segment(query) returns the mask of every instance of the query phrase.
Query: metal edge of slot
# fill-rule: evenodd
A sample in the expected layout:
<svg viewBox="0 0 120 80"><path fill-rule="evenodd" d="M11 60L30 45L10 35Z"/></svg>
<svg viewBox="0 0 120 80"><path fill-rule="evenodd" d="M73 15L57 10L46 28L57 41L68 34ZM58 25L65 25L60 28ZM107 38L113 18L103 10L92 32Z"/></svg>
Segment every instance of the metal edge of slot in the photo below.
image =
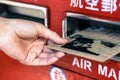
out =
<svg viewBox="0 0 120 80"><path fill-rule="evenodd" d="M67 12L66 11L66 16L63 20L62 23L62 36L63 38L67 38L69 36L66 35L67 29L67 21L66 17L75 17L73 18L83 19L94 20L104 22L115 24L120 25L120 22L107 20L103 19L99 19L99 18L92 17L85 15L77 13ZM117 61L120 61L120 57L114 56L110 59Z"/></svg>
<svg viewBox="0 0 120 80"><path fill-rule="evenodd" d="M67 24L66 25L67 22L66 17L63 21L62 19L62 36L63 38L67 38L67 34L66 36L67 30L67 26L66 28Z"/></svg>
<svg viewBox="0 0 120 80"><path fill-rule="evenodd" d="M66 12L66 16L72 17L80 19L85 19L92 20L96 20L97 21L110 23L120 25L120 22L114 21L103 19L93 17L81 14L77 13Z"/></svg>
<svg viewBox="0 0 120 80"><path fill-rule="evenodd" d="M120 57L115 56L111 58L112 60L120 62Z"/></svg>
<svg viewBox="0 0 120 80"><path fill-rule="evenodd" d="M36 10L43 11L44 15L44 18L45 22L44 23L47 28L48 26L48 21L47 12L47 8L40 6L29 4L18 2L13 1L9 0L0 0L0 3L3 4L11 6L13 6L25 8L32 9Z"/></svg>

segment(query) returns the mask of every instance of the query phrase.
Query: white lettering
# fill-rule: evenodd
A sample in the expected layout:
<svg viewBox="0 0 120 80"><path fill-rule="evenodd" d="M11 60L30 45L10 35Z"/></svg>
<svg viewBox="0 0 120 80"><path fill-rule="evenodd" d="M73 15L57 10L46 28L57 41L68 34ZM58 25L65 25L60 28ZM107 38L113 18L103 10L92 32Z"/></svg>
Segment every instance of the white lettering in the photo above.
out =
<svg viewBox="0 0 120 80"><path fill-rule="evenodd" d="M70 5L72 7L76 7L83 8L82 1L83 0L71 0Z"/></svg>
<svg viewBox="0 0 120 80"><path fill-rule="evenodd" d="M98 11L100 9L96 8L97 5L99 0L85 0L85 1L87 4L86 8L85 6L86 9Z"/></svg>
<svg viewBox="0 0 120 80"><path fill-rule="evenodd" d="M100 63L98 66L98 74L103 75L107 77L107 66L102 67L102 65Z"/></svg>
<svg viewBox="0 0 120 80"><path fill-rule="evenodd" d="M78 0L71 0L70 6L77 7L78 7Z"/></svg>
<svg viewBox="0 0 120 80"><path fill-rule="evenodd" d="M101 2L102 6L102 10L103 12L107 12L114 13L112 12L117 10L117 3L116 5L117 0L102 0L102 4Z"/></svg>
<svg viewBox="0 0 120 80"><path fill-rule="evenodd" d="M91 66L92 68L92 63L90 61L82 59L78 60L78 58L76 56L73 60L72 66L75 66L79 68L87 70L92 71Z"/></svg>
<svg viewBox="0 0 120 80"><path fill-rule="evenodd" d="M78 59L75 57L73 61L72 66L76 66L75 65L79 68L80 67Z"/></svg>
<svg viewBox="0 0 120 80"><path fill-rule="evenodd" d="M117 9L117 0L100 0L102 1L96 0L70 0L70 7L79 8L84 8L90 10L98 11L105 12L109 12L111 14L116 11L117 11L118 7ZM119 5L120 7L120 4Z"/></svg>
<svg viewBox="0 0 120 80"><path fill-rule="evenodd" d="M114 77L115 80L117 80L117 77L114 69L112 68L109 73L108 75L109 79L110 77Z"/></svg>
<svg viewBox="0 0 120 80"><path fill-rule="evenodd" d="M118 73L118 77L115 70L115 69L112 68L110 69L109 70L107 66L104 66L100 64L98 66L98 74L109 78L114 78L114 80L120 80L120 70Z"/></svg>
<svg viewBox="0 0 120 80"><path fill-rule="evenodd" d="M90 71L92 71L91 68L92 65L90 61L85 60L84 67L85 71L87 69Z"/></svg>
<svg viewBox="0 0 120 80"><path fill-rule="evenodd" d="M83 8L82 1L83 0L79 0L79 8Z"/></svg>
<svg viewBox="0 0 120 80"><path fill-rule="evenodd" d="M84 67L83 63L84 65L83 60L82 58L80 61L81 65L80 66L82 69Z"/></svg>

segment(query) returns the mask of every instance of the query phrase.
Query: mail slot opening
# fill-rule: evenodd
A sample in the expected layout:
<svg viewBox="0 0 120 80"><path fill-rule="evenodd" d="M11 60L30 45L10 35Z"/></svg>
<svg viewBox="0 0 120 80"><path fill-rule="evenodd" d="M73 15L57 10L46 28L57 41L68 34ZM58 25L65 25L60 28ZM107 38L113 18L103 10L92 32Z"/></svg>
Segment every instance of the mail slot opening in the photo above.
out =
<svg viewBox="0 0 120 80"><path fill-rule="evenodd" d="M120 31L119 32L120 28L120 23L118 22L111 21L107 20L101 19L96 18L84 15L75 13L66 13L66 17L63 22L63 37L66 37L73 34L74 33L78 32L85 29L90 28L96 29L96 30L104 28L109 29L111 29L113 31L118 30L119 33Z"/></svg>
<svg viewBox="0 0 120 80"><path fill-rule="evenodd" d="M0 16L8 18L16 18L30 20L42 23L43 24L46 26L48 26L47 21L47 8L45 7L43 7L35 5L27 4L18 2L10 1L6 1L2 0L4 1L0 1Z"/></svg>
<svg viewBox="0 0 120 80"><path fill-rule="evenodd" d="M86 37L87 36L88 38L92 38L98 40L102 40L110 42L110 43L103 42L106 43L103 45L107 46L111 47L111 48L115 46L115 44L120 44L120 34L119 36L120 32L120 23L115 21L113 21L102 19L96 18L89 16L84 15L75 13L71 13L67 12L66 14L66 18L63 21L63 37L68 38L66 37L72 38L70 37L69 36L79 32L81 35ZM120 56L119 52L120 54L119 50L120 51L119 49L118 54L111 58L112 59L118 61L120 61ZM118 46L119 48L119 45Z"/></svg>

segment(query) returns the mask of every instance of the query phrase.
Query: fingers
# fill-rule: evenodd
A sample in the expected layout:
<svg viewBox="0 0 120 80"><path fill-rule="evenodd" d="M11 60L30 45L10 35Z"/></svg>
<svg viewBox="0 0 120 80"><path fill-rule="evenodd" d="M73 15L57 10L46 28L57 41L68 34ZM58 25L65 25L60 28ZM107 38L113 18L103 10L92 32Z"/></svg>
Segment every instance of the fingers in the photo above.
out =
<svg viewBox="0 0 120 80"><path fill-rule="evenodd" d="M28 65L37 66L44 66L49 65L56 62L58 59L59 58L53 57L49 59L46 59L42 58L44 59L38 58L34 59L34 61L30 64Z"/></svg>
<svg viewBox="0 0 120 80"><path fill-rule="evenodd" d="M40 36L53 41L54 42L58 44L64 44L68 42L66 39L61 38L58 34L51 30L40 24L38 25L40 26L36 26L36 29L39 35Z"/></svg>
<svg viewBox="0 0 120 80"><path fill-rule="evenodd" d="M30 48L28 52L28 54L25 60L25 64L31 64L36 57L38 57L41 52L42 52L44 44L45 44L45 39L39 39L37 40L36 40Z"/></svg>
<svg viewBox="0 0 120 80"><path fill-rule="evenodd" d="M48 56L47 56L47 53L42 53L45 54L46 54L46 57L44 54L44 57L42 58L38 57L33 60L30 64L26 64L28 65L37 66L44 66L52 64L59 60L59 59L65 55L65 54L61 52L57 52L56 54L52 54Z"/></svg>
<svg viewBox="0 0 120 80"><path fill-rule="evenodd" d="M48 30L48 32L47 30L45 34L44 34L48 39L53 41L54 42L58 44L63 44L67 43L67 40L63 38L62 38L56 33L50 30Z"/></svg>
<svg viewBox="0 0 120 80"><path fill-rule="evenodd" d="M23 64L27 65L36 66L43 66L52 64L59 60L59 59L65 55L63 52L52 51L48 49L44 49L46 50L42 49L44 48L45 40L44 39L40 39L39 41L39 39L35 41L33 46L31 47L25 60Z"/></svg>

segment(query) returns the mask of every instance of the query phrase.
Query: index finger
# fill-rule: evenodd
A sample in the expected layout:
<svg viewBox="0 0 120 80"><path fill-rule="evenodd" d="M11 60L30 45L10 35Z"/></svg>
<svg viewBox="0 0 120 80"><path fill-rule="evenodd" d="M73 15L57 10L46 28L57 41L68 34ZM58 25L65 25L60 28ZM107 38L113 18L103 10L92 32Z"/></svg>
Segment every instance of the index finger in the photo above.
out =
<svg viewBox="0 0 120 80"><path fill-rule="evenodd" d="M64 44L68 42L66 39L62 38L55 32L47 28L43 25L40 24L37 28L36 26L36 29L38 33L39 36L42 37L46 38L47 39L51 40L56 43L59 44Z"/></svg>

